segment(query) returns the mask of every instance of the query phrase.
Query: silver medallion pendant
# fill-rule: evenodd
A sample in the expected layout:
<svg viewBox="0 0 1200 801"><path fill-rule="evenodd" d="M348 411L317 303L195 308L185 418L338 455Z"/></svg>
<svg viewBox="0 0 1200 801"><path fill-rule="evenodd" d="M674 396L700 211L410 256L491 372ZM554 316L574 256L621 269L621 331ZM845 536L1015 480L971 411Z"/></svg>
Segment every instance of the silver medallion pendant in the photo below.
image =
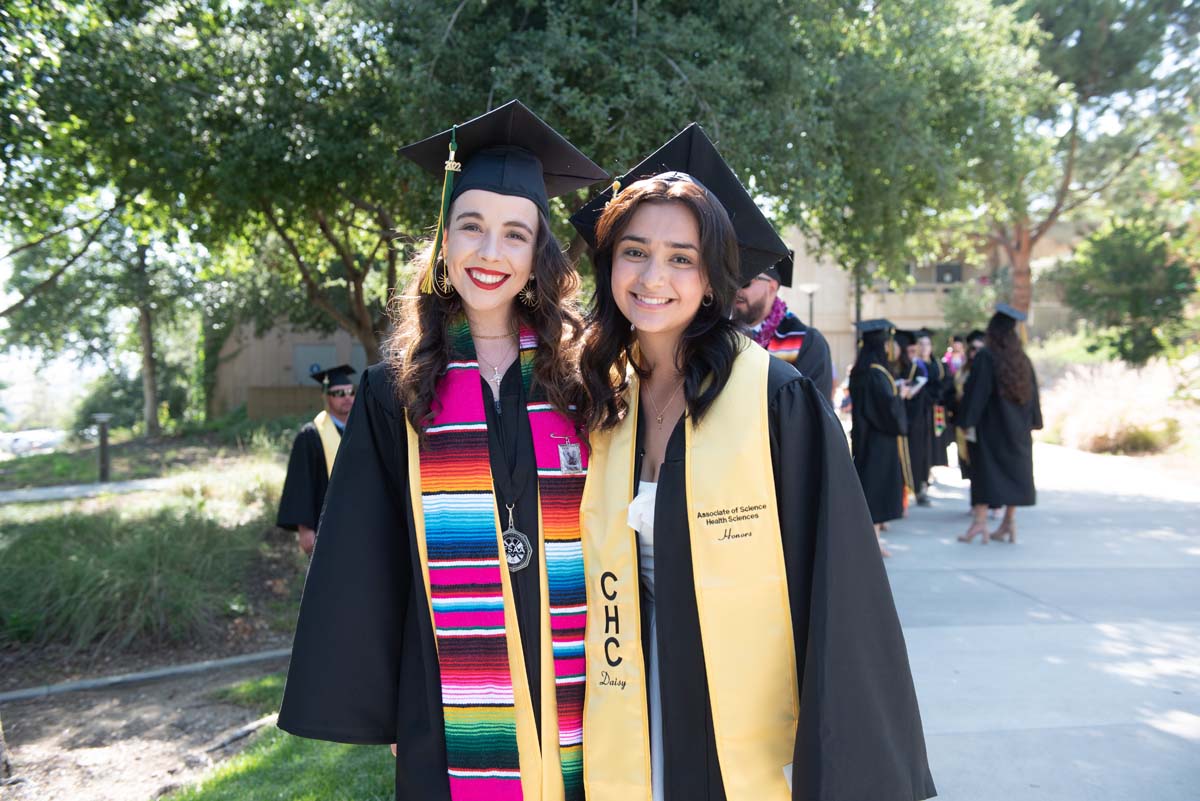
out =
<svg viewBox="0 0 1200 801"><path fill-rule="evenodd" d="M583 472L580 444L567 442L569 443L558 445L558 449L560 461L560 466L563 473L572 474L579 474Z"/></svg>
<svg viewBox="0 0 1200 801"><path fill-rule="evenodd" d="M502 533L502 539L504 546L506 562L510 573L515 573L525 568L530 564L532 557L532 547L529 537L524 533L514 527L510 521L509 527Z"/></svg>

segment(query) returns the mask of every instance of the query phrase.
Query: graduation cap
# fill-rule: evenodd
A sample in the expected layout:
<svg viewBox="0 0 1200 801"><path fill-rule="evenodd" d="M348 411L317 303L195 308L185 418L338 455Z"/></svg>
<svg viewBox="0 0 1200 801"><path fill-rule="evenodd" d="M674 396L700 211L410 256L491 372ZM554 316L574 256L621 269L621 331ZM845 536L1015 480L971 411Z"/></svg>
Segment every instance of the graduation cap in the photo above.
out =
<svg viewBox="0 0 1200 801"><path fill-rule="evenodd" d="M995 309L995 313L1006 316L1017 322L1023 322L1027 320L1027 314L1006 303L998 303Z"/></svg>
<svg viewBox="0 0 1200 801"><path fill-rule="evenodd" d="M891 330L896 326L889 320L884 318L875 318L877 319L864 320L855 324L859 332L863 334Z"/></svg>
<svg viewBox="0 0 1200 801"><path fill-rule="evenodd" d="M774 270L781 283L789 285L792 279L792 262L786 245L699 125L692 123L572 215L571 222L592 248L596 247L596 226L608 202L624 187L645 178L659 177L669 180L689 180L705 188L721 202L735 229L740 255L742 284L748 283L763 272Z"/></svg>
<svg viewBox="0 0 1200 801"><path fill-rule="evenodd" d="M986 333L978 328L970 332L966 337L966 342L969 343L976 340L982 340L986 339Z"/></svg>
<svg viewBox="0 0 1200 801"><path fill-rule="evenodd" d="M325 370L311 369L310 376L313 380L321 384L324 390L328 390L332 386L344 385L348 384L353 385L354 381L351 377L356 371L350 364L342 364Z"/></svg>
<svg viewBox="0 0 1200 801"><path fill-rule="evenodd" d="M473 189L526 198L534 202L544 214L548 214L549 199L586 186L609 177L604 171L519 101L513 100L491 111L420 141L401 148L398 152L435 175L443 177L442 203L434 242L440 243L444 222L451 204L461 193ZM433 276L430 270L421 286L424 292L433 291Z"/></svg>
<svg viewBox="0 0 1200 801"><path fill-rule="evenodd" d="M923 328L918 329L915 333L916 338L919 339L923 337L931 337L936 333L933 329Z"/></svg>
<svg viewBox="0 0 1200 801"><path fill-rule="evenodd" d="M894 338L898 345L905 348L915 344L916 340L916 335L914 331L902 329L896 329L894 333Z"/></svg>
<svg viewBox="0 0 1200 801"><path fill-rule="evenodd" d="M761 272L784 286L790 286L793 275L794 263L794 251L789 247L788 254L773 267ZM788 277L784 279L785 274Z"/></svg>

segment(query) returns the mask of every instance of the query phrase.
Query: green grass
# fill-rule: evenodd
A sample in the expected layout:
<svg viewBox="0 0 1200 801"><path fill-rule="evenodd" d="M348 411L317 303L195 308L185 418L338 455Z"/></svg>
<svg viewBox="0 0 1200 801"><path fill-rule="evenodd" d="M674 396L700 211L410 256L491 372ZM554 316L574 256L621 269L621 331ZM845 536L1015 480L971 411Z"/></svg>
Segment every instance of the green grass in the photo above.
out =
<svg viewBox="0 0 1200 801"><path fill-rule="evenodd" d="M132 643L163 644L193 641L217 634L230 619L245 615L262 579L252 569L271 562L272 572L286 582L302 575L303 566L271 549L263 536L270 527L276 506L282 471L276 464L255 460L226 460L200 472L180 477L169 491L59 503L0 506L0 643L62 644L76 648L119 649Z"/></svg>
<svg viewBox="0 0 1200 801"><path fill-rule="evenodd" d="M1027 345L1026 352L1036 367L1040 384L1051 384L1065 373L1067 369L1073 365L1094 364L1112 361L1114 357L1103 348L1093 351L1088 350L1092 340L1081 330L1074 333L1058 333Z"/></svg>
<svg viewBox="0 0 1200 801"><path fill-rule="evenodd" d="M223 764L199 784L166 797L173 801L343 801L390 801L394 796L394 778L395 762L387 746L350 746L303 739L273 729L262 734L244 751Z"/></svg>
<svg viewBox="0 0 1200 801"><path fill-rule="evenodd" d="M214 694L217 699L253 710L264 715L278 710L281 703L286 673L278 672L261 677L240 682L221 689Z"/></svg>

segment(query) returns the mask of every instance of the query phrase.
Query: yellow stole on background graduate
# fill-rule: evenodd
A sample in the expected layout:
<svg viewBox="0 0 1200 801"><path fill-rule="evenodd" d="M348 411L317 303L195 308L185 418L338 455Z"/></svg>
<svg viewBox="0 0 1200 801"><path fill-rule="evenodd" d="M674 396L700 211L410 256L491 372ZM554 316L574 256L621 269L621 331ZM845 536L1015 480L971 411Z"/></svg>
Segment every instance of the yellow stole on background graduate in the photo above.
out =
<svg viewBox="0 0 1200 801"><path fill-rule="evenodd" d="M319 435L322 444L327 471L327 477L331 476L337 452L340 445L341 437L331 416L323 410L314 417L313 423Z"/></svg>
<svg viewBox="0 0 1200 801"><path fill-rule="evenodd" d="M791 801L790 777L799 708L793 633L770 450L767 385L770 356L744 339L728 382L698 427L686 420L686 492L696 596L717 749L725 791L729 801ZM633 497L638 388L635 377L630 384L630 411L616 428L591 437L592 460L581 508L588 603L586 650L588 667L584 714L584 779L588 801L649 801L651 792L647 681L642 644L636 533L626 525L627 509Z"/></svg>

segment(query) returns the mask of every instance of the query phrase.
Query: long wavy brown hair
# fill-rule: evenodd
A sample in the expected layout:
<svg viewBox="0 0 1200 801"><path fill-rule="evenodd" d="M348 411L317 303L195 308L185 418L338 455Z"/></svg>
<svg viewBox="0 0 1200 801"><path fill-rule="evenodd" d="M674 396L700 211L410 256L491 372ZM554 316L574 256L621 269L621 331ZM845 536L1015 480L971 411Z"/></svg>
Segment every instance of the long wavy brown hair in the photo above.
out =
<svg viewBox="0 0 1200 801"><path fill-rule="evenodd" d="M740 263L735 230L722 204L706 188L688 179L658 176L630 184L609 204L596 226L596 246L593 256L597 289L584 338L580 367L588 397L585 418L593 431L614 427L627 412L629 382L626 376L629 365L643 377L649 372L636 361L633 346L637 337L610 292L613 250L640 204L646 203L682 203L698 220L700 237L700 261L710 285L713 302L700 308L683 333L675 361L684 374L684 393L689 415L698 423L728 381L738 349L738 327L730 318L734 298L740 286Z"/></svg>
<svg viewBox="0 0 1200 801"><path fill-rule="evenodd" d="M1033 392L1033 368L1016 331L1016 321L1007 315L996 313L989 322L985 336L985 347L994 357L996 364L996 382L1001 397L1023 406L1031 400Z"/></svg>
<svg viewBox="0 0 1200 801"><path fill-rule="evenodd" d="M582 395L578 371L578 348L583 326L578 306L579 277L552 233L548 219L540 212L532 269L538 301L532 308L514 299L514 310L520 321L534 329L539 339L533 363L533 390L541 393L556 409L580 422L577 405ZM419 288L426 273L434 269L436 278L445 267L440 257L433 262L434 244L432 240L417 258L426 266L418 271L402 295L394 296L390 309L394 333L388 338L386 358L396 383L398 394L422 440L425 428L438 411L437 386L451 358L448 325L464 313L463 304L456 292L445 298L435 293L422 293Z"/></svg>

